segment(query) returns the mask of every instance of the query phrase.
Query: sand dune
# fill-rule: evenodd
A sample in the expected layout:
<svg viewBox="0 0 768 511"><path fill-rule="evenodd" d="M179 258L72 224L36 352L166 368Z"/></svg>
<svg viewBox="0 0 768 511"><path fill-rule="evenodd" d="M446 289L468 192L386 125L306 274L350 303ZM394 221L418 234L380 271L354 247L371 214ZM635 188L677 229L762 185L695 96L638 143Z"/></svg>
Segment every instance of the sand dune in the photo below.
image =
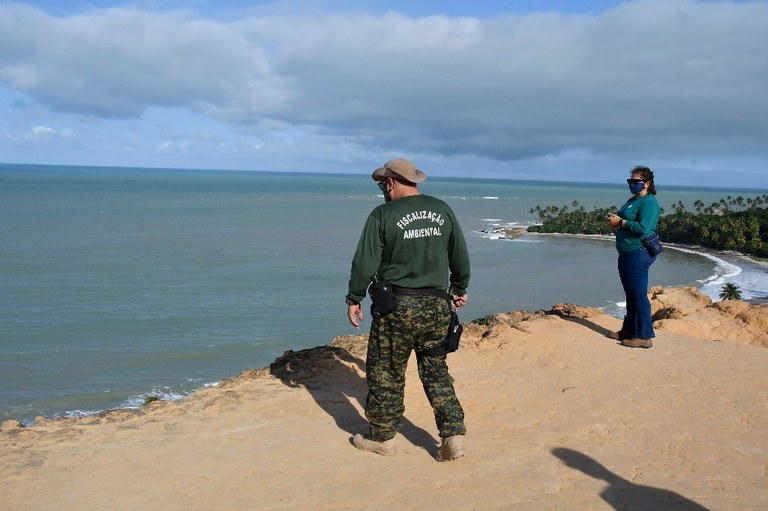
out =
<svg viewBox="0 0 768 511"><path fill-rule="evenodd" d="M366 509L544 510L553 509L682 509L763 510L768 497L768 307L737 302L713 304L693 289L655 288L652 292L657 331L654 348L647 350L625 348L605 336L619 327L619 320L594 309L561 303L549 311L499 313L488 326L466 324L462 348L448 357L467 416L467 457L441 464L432 458L438 440L432 415L411 362L408 375L405 425L397 440L399 453L391 459L355 450L348 437L366 428L361 406L365 399L364 358L366 336L340 336L328 346L286 354L266 369L248 371L178 402L156 402L138 410L120 410L80 419L40 420L25 429L13 421L3 423L0 438L0 499L2 510L122 509L141 510Z"/></svg>

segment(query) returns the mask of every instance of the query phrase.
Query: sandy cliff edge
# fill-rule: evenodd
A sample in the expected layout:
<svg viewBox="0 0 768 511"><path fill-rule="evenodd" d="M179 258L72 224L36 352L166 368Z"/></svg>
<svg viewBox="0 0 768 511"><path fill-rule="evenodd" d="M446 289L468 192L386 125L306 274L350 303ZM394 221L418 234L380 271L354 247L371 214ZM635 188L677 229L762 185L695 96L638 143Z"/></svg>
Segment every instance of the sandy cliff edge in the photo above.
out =
<svg viewBox="0 0 768 511"><path fill-rule="evenodd" d="M363 406L366 390L364 377L365 335L338 337L328 346L287 353L268 368L246 371L178 402L157 402L138 410L119 410L79 419L39 420L27 429L6 420L0 435L0 492L4 510L31 509L467 509L764 509L768 496L768 307L740 302L712 302L693 288L654 288L650 291L657 330L654 349L644 350L624 348L605 336L619 327L619 320L592 308L560 303L548 311L497 314L489 325L466 324L461 349L448 359L468 419L467 457L448 463L436 463L432 457L437 440L432 414L411 361L406 388L406 412L395 458L385 458L355 450L348 437L365 429Z"/></svg>

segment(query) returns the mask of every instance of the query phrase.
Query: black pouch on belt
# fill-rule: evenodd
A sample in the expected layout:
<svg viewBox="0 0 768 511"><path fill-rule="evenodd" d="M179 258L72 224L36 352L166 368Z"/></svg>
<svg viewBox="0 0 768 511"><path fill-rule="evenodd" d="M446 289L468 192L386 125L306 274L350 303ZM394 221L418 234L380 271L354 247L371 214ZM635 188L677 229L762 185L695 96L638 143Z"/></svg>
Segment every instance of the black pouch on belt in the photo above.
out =
<svg viewBox="0 0 768 511"><path fill-rule="evenodd" d="M451 318L447 334L441 345L426 351L419 353L425 356L440 356L457 351L458 350L463 329L457 314L454 310L451 310Z"/></svg>
<svg viewBox="0 0 768 511"><path fill-rule="evenodd" d="M463 327L460 322L457 313L452 310L451 313L451 319L448 333L444 341L443 346L446 353L450 353L458 350L461 335L463 331Z"/></svg>
<svg viewBox="0 0 768 511"><path fill-rule="evenodd" d="M372 314L384 315L393 312L397 305L397 298L390 283L380 278L375 273L371 278L371 283L368 289L368 293L372 300L371 311Z"/></svg>

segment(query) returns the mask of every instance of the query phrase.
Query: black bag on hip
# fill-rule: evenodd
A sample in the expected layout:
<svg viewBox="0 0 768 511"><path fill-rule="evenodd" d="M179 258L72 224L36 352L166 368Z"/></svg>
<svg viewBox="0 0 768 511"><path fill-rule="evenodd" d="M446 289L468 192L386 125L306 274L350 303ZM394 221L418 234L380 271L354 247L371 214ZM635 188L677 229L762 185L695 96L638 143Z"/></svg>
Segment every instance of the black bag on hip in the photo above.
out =
<svg viewBox="0 0 768 511"><path fill-rule="evenodd" d="M380 278L375 273L371 278L371 283L368 289L369 295L372 301L371 310L371 314L384 315L391 313L397 308L397 298L390 283Z"/></svg>

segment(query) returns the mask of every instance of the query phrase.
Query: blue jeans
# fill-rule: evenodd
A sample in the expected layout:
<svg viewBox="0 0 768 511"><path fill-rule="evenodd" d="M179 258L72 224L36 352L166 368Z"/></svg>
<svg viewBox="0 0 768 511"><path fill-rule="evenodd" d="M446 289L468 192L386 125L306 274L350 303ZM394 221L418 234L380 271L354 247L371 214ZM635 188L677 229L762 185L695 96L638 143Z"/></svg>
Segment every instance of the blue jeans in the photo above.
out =
<svg viewBox="0 0 768 511"><path fill-rule="evenodd" d="M622 327L622 332L636 338L647 339L655 337L652 323L650 302L647 295L649 267L656 261L656 256L651 256L645 247L641 247L631 252L619 254L618 263L619 276L626 296L626 306L627 312Z"/></svg>

